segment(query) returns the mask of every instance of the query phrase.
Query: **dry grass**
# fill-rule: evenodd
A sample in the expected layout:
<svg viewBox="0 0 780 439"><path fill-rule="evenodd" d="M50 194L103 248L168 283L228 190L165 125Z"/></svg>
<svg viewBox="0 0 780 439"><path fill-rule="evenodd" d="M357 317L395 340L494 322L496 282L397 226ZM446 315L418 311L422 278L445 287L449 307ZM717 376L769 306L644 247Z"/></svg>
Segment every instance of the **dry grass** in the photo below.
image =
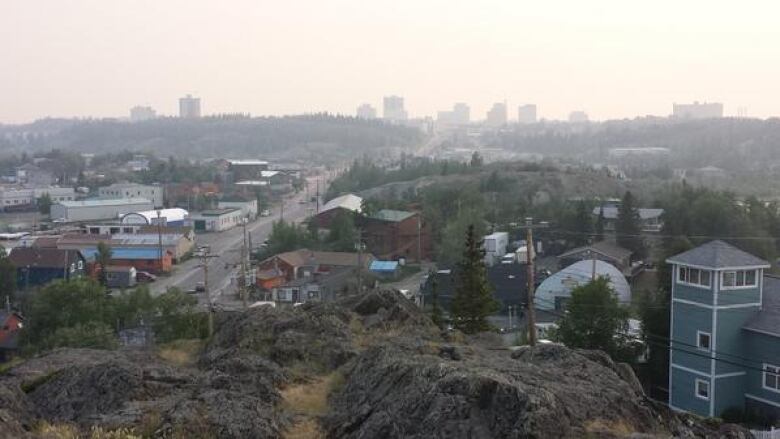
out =
<svg viewBox="0 0 780 439"><path fill-rule="evenodd" d="M187 340L178 340L158 346L158 354L160 358L167 362L176 366L185 367L190 367L196 364L198 356L202 350L205 342L199 339L191 339Z"/></svg>
<svg viewBox="0 0 780 439"><path fill-rule="evenodd" d="M286 439L317 439L324 438L325 435L317 421L313 419L306 419L297 423L285 432L284 437Z"/></svg>
<svg viewBox="0 0 780 439"><path fill-rule="evenodd" d="M132 430L128 429L106 430L100 427L92 427L88 434L81 434L79 430L76 426L69 424L50 424L46 422L42 422L35 427L34 431L38 437L46 439L139 439L143 438Z"/></svg>
<svg viewBox="0 0 780 439"><path fill-rule="evenodd" d="M281 391L283 399L282 407L287 411L296 415L298 420L284 435L285 439L313 439L325 437L317 418L327 413L329 396L343 387L345 382L344 375L340 371L336 371L323 376L311 382L288 387Z"/></svg>
<svg viewBox="0 0 780 439"><path fill-rule="evenodd" d="M624 420L612 420L596 419L585 422L585 427L588 437L613 437L622 438L630 436L637 431L628 423Z"/></svg>
<svg viewBox="0 0 780 439"><path fill-rule="evenodd" d="M288 387L281 391L283 399L283 407L291 412L304 415L313 416L319 416L325 414L328 408L328 397L332 392L341 388L344 383L344 376L337 371L324 376L312 382Z"/></svg>

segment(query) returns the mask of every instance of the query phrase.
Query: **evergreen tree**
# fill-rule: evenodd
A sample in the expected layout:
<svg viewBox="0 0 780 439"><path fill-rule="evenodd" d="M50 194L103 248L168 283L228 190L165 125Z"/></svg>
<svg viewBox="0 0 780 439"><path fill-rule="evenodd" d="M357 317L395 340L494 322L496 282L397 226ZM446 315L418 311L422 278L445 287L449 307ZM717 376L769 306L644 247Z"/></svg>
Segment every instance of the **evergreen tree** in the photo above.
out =
<svg viewBox="0 0 780 439"><path fill-rule="evenodd" d="M473 224L469 225L466 234L465 246L460 263L458 264L459 282L452 304L451 310L456 328L468 334L472 334L490 329L487 317L498 309L498 303L494 298L487 280L486 268L484 262L484 251L481 244L477 239Z"/></svg>
<svg viewBox="0 0 780 439"><path fill-rule="evenodd" d="M570 299L567 304L567 312L559 323L558 335L564 344L572 348L599 349L604 351L617 361L631 360L635 352L633 340L620 336L626 333L628 326L629 310L620 305L607 277L600 277L572 290Z"/></svg>
<svg viewBox="0 0 780 439"><path fill-rule="evenodd" d="M588 244L589 238L593 232L593 230L590 213L584 201L579 201L577 205L574 219L575 233L572 241L573 241L575 245L580 246Z"/></svg>
<svg viewBox="0 0 780 439"><path fill-rule="evenodd" d="M0 300L4 301L7 295L9 299L13 299L16 288L16 268L11 263L4 248L0 245Z"/></svg>
<svg viewBox="0 0 780 439"><path fill-rule="evenodd" d="M49 193L44 193L41 197L37 199L37 204L39 212L46 215L50 214L51 210L51 207L53 203L52 199Z"/></svg>
<svg viewBox="0 0 780 439"><path fill-rule="evenodd" d="M595 228L595 242L599 242L604 240L604 224L605 220L604 216L603 205L599 210L599 214L596 221Z"/></svg>
<svg viewBox="0 0 780 439"><path fill-rule="evenodd" d="M641 221L638 210L636 206L636 201L631 192L627 191L624 195L619 208L615 227L618 246L619 245L634 252L634 257L642 257L644 254L644 243L641 234Z"/></svg>
<svg viewBox="0 0 780 439"><path fill-rule="evenodd" d="M442 311L440 307L438 302L439 298L438 293L438 283L436 277L436 273L433 269L429 273L429 279L431 302L431 318L434 324L442 329L444 321Z"/></svg>
<svg viewBox="0 0 780 439"><path fill-rule="evenodd" d="M480 167L484 164L484 160L480 154L476 151L474 151L471 158L470 165L472 167Z"/></svg>
<svg viewBox="0 0 780 439"><path fill-rule="evenodd" d="M100 268L99 279L100 285L107 286L108 279L107 278L107 269L110 263L112 256L112 252L110 246L105 243L105 242L100 241L97 246L97 250L96 261Z"/></svg>

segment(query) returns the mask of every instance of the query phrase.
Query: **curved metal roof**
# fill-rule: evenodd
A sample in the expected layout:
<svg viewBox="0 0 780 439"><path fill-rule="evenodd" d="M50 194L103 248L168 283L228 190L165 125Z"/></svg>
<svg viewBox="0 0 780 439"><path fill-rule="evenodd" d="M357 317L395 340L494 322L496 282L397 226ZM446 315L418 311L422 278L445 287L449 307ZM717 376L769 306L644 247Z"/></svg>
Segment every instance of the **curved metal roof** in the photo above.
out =
<svg viewBox="0 0 780 439"><path fill-rule="evenodd" d="M593 260L584 260L575 263L554 274L543 281L536 290L534 302L536 308L544 310L555 310L556 298L561 297L567 298L571 296L571 291L575 288L591 281L593 273ZM603 261L596 260L596 276L600 277L604 276L609 278L611 286L614 290L620 303L631 303L631 292L630 287L626 279L620 271L612 265Z"/></svg>

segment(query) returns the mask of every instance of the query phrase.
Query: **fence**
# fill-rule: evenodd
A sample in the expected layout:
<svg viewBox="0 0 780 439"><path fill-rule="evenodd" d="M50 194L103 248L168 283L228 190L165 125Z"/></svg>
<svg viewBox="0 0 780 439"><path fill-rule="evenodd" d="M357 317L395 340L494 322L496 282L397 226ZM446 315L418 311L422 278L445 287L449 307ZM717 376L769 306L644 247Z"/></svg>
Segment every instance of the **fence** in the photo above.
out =
<svg viewBox="0 0 780 439"><path fill-rule="evenodd" d="M773 428L772 426L771 430L763 430L765 431L757 430L750 430L755 439L780 439L780 429Z"/></svg>

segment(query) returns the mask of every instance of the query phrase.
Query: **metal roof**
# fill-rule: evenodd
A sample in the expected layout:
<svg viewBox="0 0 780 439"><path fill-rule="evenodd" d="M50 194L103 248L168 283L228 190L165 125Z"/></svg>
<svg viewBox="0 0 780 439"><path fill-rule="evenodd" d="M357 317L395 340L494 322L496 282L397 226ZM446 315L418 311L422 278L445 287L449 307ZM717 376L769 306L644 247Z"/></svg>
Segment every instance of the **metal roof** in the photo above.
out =
<svg viewBox="0 0 780 439"><path fill-rule="evenodd" d="M129 205L152 204L150 200L143 198L120 198L116 199L94 199L75 201L61 201L57 203L66 207L90 207L113 206Z"/></svg>
<svg viewBox="0 0 780 439"><path fill-rule="evenodd" d="M160 248L123 248L111 247L111 258L117 260L152 260L160 258ZM97 253L97 248L87 248L80 251L87 260L94 260Z"/></svg>
<svg viewBox="0 0 780 439"><path fill-rule="evenodd" d="M369 267L369 271L386 272L393 272L397 270L399 265L398 261L380 261L372 261Z"/></svg>
<svg viewBox="0 0 780 439"><path fill-rule="evenodd" d="M360 213L362 206L362 198L354 194L349 193L329 200L320 210L321 213L338 208L342 208L348 210Z"/></svg>
<svg viewBox="0 0 780 439"><path fill-rule="evenodd" d="M666 260L667 263L693 266L714 269L749 267L760 267L769 268L770 264L766 261L720 240L714 240L687 251L671 257Z"/></svg>
<svg viewBox="0 0 780 439"><path fill-rule="evenodd" d="M640 219L645 220L651 219L660 218L664 211L663 209L649 208L638 208L637 211L640 217ZM617 207L608 206L604 206L603 211L604 218L611 220L617 219L619 210ZM602 208L597 206L593 208L592 215L599 215L600 211Z"/></svg>
<svg viewBox="0 0 780 439"><path fill-rule="evenodd" d="M128 213L122 217L122 224L128 224L125 219L129 220L134 217L141 217L142 221L145 221L144 224L151 224L154 220L158 218L158 213L159 211L159 217L165 218L167 222L182 221L187 218L188 214L187 210L179 208L172 208L168 209L153 210Z"/></svg>
<svg viewBox="0 0 780 439"><path fill-rule="evenodd" d="M572 249L558 256L559 259L564 258L584 252L590 251L619 260L630 257L633 252L629 250L606 241L600 241L589 245Z"/></svg>
<svg viewBox="0 0 780 439"><path fill-rule="evenodd" d="M260 160L246 159L227 159L227 162L231 165L240 165L251 166L268 165L270 162Z"/></svg>
<svg viewBox="0 0 780 439"><path fill-rule="evenodd" d="M370 218L381 220L384 221L398 222L403 221L415 215L415 212L402 211L386 209L382 209Z"/></svg>
<svg viewBox="0 0 780 439"><path fill-rule="evenodd" d="M541 283L535 292L535 308L546 310L555 310L556 297L571 297L571 291L578 286L586 284L592 280L593 272L593 259L577 262L550 276ZM631 303L631 292L629 284L621 272L614 266L603 261L596 260L596 277L608 277L610 285L614 290L620 303Z"/></svg>
<svg viewBox="0 0 780 439"><path fill-rule="evenodd" d="M780 337L780 278L773 276L765 275L763 278L763 299L761 311L742 328Z"/></svg>

